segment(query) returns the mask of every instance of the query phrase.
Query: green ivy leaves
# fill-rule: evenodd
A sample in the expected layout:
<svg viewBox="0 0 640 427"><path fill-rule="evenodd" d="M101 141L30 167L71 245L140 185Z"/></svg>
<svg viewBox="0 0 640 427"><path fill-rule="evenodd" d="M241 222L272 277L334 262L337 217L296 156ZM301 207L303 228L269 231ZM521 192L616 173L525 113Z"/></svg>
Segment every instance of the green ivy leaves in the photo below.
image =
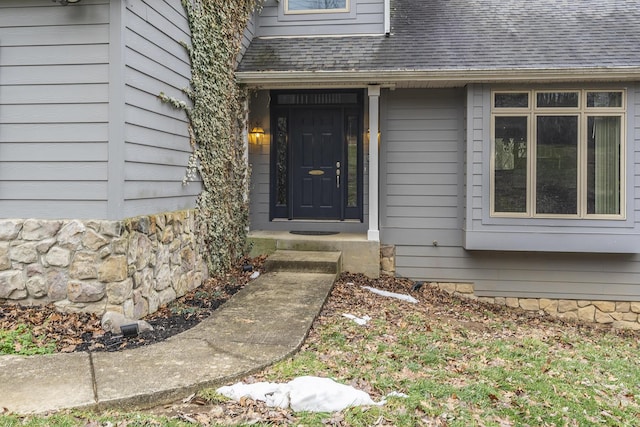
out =
<svg viewBox="0 0 640 427"><path fill-rule="evenodd" d="M210 272L216 274L227 271L244 254L248 224L248 171L243 134L245 123L245 91L236 83L234 70L241 46L242 34L253 11L259 6L260 0L181 0L189 21L192 43L183 45L189 54L191 62L191 87L184 91L192 102L191 108L183 101L160 94L159 98L176 108L185 110L189 119L193 153L187 167L185 182L195 179L197 169L203 184L203 190L198 199L198 208L203 231L202 237L208 256Z"/></svg>

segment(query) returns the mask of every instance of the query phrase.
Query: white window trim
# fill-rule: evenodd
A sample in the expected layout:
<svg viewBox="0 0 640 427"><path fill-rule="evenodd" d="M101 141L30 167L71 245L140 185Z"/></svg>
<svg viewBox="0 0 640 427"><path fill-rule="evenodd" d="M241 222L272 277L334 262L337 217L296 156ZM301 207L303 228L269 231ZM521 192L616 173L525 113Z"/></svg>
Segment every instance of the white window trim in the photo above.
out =
<svg viewBox="0 0 640 427"><path fill-rule="evenodd" d="M491 90L490 192L490 217L505 218L572 219L626 220L626 205L627 145L626 106L626 89L590 89L519 90ZM569 116L578 116L578 161L577 214L539 214L535 212L536 164L536 117L546 115ZM609 116L621 118L620 140L620 214L587 214L586 185L587 152L583 139L587 132L588 120L589 116ZM526 212L495 212L495 117L527 117L527 141ZM537 107L536 93L556 93L559 92L576 92L580 95L578 107ZM587 107L587 94L596 92L622 92L621 107ZM495 95L507 93L528 93L528 107L495 107Z"/></svg>
<svg viewBox="0 0 640 427"><path fill-rule="evenodd" d="M345 8L335 9L317 9L295 10L289 10L289 0L284 0L284 14L287 15L313 14L341 13L350 13L350 6L351 0L345 0Z"/></svg>

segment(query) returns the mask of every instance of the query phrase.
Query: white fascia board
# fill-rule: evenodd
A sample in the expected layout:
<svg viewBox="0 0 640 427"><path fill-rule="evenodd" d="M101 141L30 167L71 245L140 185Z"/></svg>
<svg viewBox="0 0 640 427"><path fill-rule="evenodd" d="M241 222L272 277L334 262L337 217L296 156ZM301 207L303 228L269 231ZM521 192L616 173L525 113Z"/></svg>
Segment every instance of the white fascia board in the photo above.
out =
<svg viewBox="0 0 640 427"><path fill-rule="evenodd" d="M442 84L461 85L469 83L499 83L560 82L619 81L640 81L640 67L616 68L605 68L582 68L557 70L545 69L505 70L479 70L475 69L461 70L407 71L400 70L394 71L276 71L254 72L237 72L236 76L239 83L254 86L296 86L305 85L316 86L320 84L327 86L333 86L338 85L344 87L366 84L379 84L384 87L402 83Z"/></svg>

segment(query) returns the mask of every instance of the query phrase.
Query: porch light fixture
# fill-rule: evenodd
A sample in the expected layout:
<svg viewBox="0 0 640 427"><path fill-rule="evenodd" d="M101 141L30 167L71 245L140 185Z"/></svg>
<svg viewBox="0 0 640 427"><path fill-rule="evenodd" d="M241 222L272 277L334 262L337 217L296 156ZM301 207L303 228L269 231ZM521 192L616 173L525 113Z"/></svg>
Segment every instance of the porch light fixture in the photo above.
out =
<svg viewBox="0 0 640 427"><path fill-rule="evenodd" d="M249 134L249 141L251 144L258 145L262 145L264 142L264 136L265 132L263 128L258 126L252 129Z"/></svg>
<svg viewBox="0 0 640 427"><path fill-rule="evenodd" d="M53 2L57 2L64 6L68 5L69 4L73 4L78 3L82 0L52 0Z"/></svg>

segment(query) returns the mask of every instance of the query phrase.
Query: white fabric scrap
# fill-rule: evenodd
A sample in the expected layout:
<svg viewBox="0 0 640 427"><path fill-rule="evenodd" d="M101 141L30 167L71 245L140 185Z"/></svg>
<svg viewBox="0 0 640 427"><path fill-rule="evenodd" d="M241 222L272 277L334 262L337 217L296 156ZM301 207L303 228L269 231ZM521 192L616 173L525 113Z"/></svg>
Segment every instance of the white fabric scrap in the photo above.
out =
<svg viewBox="0 0 640 427"><path fill-rule="evenodd" d="M266 396L278 391L281 385L277 383L263 382L259 382L251 384L245 384L240 382L233 385L220 387L215 391L233 400L238 401L244 397L250 398L253 400L257 400L266 401Z"/></svg>
<svg viewBox="0 0 640 427"><path fill-rule="evenodd" d="M352 314L344 313L342 316L352 320L359 325L363 326L367 324L371 319L371 317L367 315L361 316L363 317L358 317Z"/></svg>
<svg viewBox="0 0 640 427"><path fill-rule="evenodd" d="M383 296L390 297L402 300L407 302L414 303L418 303L418 300L409 295L390 292L374 288L367 286L363 286L362 288L366 289L376 294Z"/></svg>
<svg viewBox="0 0 640 427"><path fill-rule="evenodd" d="M389 393L385 396L388 398L389 397L408 398L409 396L407 394L395 391Z"/></svg>
<svg viewBox="0 0 640 427"><path fill-rule="evenodd" d="M250 279L255 279L259 277L260 276L260 272L258 271L253 272L250 276Z"/></svg>
<svg viewBox="0 0 640 427"><path fill-rule="evenodd" d="M237 383L233 385L221 387L215 390L220 394L237 401L244 397L262 401L271 407L290 408L294 411L325 412L337 412L353 406L371 405L382 406L386 401L377 402L373 401L368 393L343 384L338 383L328 378L324 378L308 376L302 376L283 384L263 382L252 384Z"/></svg>

